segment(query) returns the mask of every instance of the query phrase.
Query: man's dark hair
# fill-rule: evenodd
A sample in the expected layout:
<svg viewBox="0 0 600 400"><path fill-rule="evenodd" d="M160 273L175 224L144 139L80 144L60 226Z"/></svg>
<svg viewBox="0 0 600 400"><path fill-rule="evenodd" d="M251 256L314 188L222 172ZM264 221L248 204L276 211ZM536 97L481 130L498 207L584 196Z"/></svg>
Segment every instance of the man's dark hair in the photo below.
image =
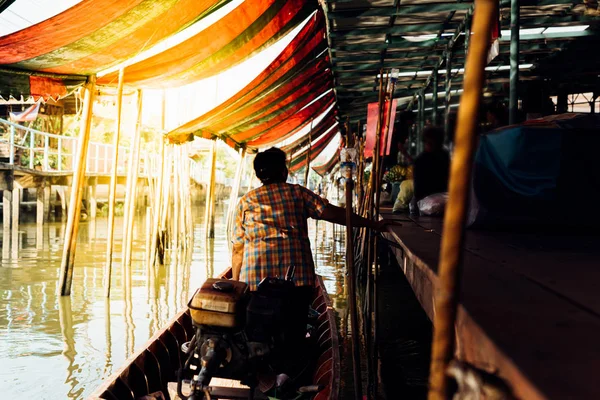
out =
<svg viewBox="0 0 600 400"><path fill-rule="evenodd" d="M287 179L286 153L278 148L273 147L257 154L254 159L254 168L256 175L260 181L264 184L283 182Z"/></svg>

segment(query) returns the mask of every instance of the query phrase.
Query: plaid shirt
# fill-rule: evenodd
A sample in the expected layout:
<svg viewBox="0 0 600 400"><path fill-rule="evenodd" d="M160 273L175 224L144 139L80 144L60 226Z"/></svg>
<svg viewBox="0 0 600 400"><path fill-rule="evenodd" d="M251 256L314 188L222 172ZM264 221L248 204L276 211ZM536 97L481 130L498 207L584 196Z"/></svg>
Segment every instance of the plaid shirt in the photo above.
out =
<svg viewBox="0 0 600 400"><path fill-rule="evenodd" d="M296 266L294 279L297 286L314 286L315 282L314 264L308 235L307 218L319 219L328 202L303 186L285 183L275 183L262 186L244 195L238 203L233 241L234 244L244 244L244 253L240 280L248 283L251 290L255 290L262 279L266 277L284 277L289 266Z"/></svg>

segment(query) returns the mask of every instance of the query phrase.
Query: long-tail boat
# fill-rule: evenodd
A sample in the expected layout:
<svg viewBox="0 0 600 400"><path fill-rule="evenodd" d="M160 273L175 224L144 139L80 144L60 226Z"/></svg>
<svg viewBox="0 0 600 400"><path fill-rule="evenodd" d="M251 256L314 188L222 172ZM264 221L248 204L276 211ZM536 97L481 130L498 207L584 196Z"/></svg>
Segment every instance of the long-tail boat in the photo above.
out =
<svg viewBox="0 0 600 400"><path fill-rule="evenodd" d="M174 388L178 378L178 371L185 363L186 356L181 347L191 341L196 331L188 308L177 314L167 325L155 333L144 346L130 357L125 364L101 384L88 399L132 400L145 399L166 399L175 400ZM321 277L318 276L314 299L311 306L318 314L313 335L316 340L316 344L311 363L314 367L312 373L312 384L319 390L311 397L315 400L338 400L340 385L340 369L339 338L333 309ZM241 389L233 387L211 387L210 399L225 398L240 398ZM227 278L231 276L231 270L227 270L219 278ZM256 394L252 393L248 398L252 398ZM259 394L256 398L261 398Z"/></svg>

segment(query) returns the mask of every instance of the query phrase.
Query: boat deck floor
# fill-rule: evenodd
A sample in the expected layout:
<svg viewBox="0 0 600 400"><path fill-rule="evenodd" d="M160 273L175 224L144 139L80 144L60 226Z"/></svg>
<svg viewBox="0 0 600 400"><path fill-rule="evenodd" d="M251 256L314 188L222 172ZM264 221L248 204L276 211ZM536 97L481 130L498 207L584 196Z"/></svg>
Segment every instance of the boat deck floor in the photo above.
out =
<svg viewBox="0 0 600 400"><path fill-rule="evenodd" d="M462 268L460 304L457 320L457 357L481 369L498 375L510 385L515 396L525 399L559 398L585 399L600 398L600 386L596 380L600 366L600 236L571 230L562 232L530 233L467 231ZM394 226L385 237L397 243L392 249L408 281L425 312L433 321L435 292L443 219L427 217L410 218L405 214L394 216L388 208L381 211L383 217L402 221L402 226Z"/></svg>

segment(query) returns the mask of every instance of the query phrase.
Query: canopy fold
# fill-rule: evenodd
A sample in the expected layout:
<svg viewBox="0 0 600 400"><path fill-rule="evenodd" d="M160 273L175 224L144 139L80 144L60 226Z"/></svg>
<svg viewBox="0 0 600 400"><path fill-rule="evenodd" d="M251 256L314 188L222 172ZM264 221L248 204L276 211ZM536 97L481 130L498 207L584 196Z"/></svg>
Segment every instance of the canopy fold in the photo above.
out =
<svg viewBox="0 0 600 400"><path fill-rule="evenodd" d="M340 157L339 152L336 151L330 159L324 164L317 166L311 166L311 167L315 172L321 176L323 176L332 170L338 163L340 159Z"/></svg>
<svg viewBox="0 0 600 400"><path fill-rule="evenodd" d="M314 141L334 127L337 123L336 116L338 111L333 107L319 122L311 131L310 136L310 140ZM309 141L309 134L306 134L289 144L281 147L281 150L288 154L292 154L308 145Z"/></svg>
<svg viewBox="0 0 600 400"><path fill-rule="evenodd" d="M337 136L339 142L339 135L338 137L339 130L333 128L328 134L324 136L316 142L310 148L307 148L301 152L293 156L292 161L289 168L290 172L294 173L307 165L308 158L310 158L311 162L318 157L332 140ZM307 156L310 150L310 157Z"/></svg>
<svg viewBox="0 0 600 400"><path fill-rule="evenodd" d="M246 132L232 136L232 139L239 143L244 141L248 147L253 148L268 146L284 140L306 126L309 122L315 118L328 108L333 105L335 98L333 91L329 91L326 95L315 101L306 107L292 115L278 116L278 122L274 125L270 123L271 127L257 133L252 137Z"/></svg>

